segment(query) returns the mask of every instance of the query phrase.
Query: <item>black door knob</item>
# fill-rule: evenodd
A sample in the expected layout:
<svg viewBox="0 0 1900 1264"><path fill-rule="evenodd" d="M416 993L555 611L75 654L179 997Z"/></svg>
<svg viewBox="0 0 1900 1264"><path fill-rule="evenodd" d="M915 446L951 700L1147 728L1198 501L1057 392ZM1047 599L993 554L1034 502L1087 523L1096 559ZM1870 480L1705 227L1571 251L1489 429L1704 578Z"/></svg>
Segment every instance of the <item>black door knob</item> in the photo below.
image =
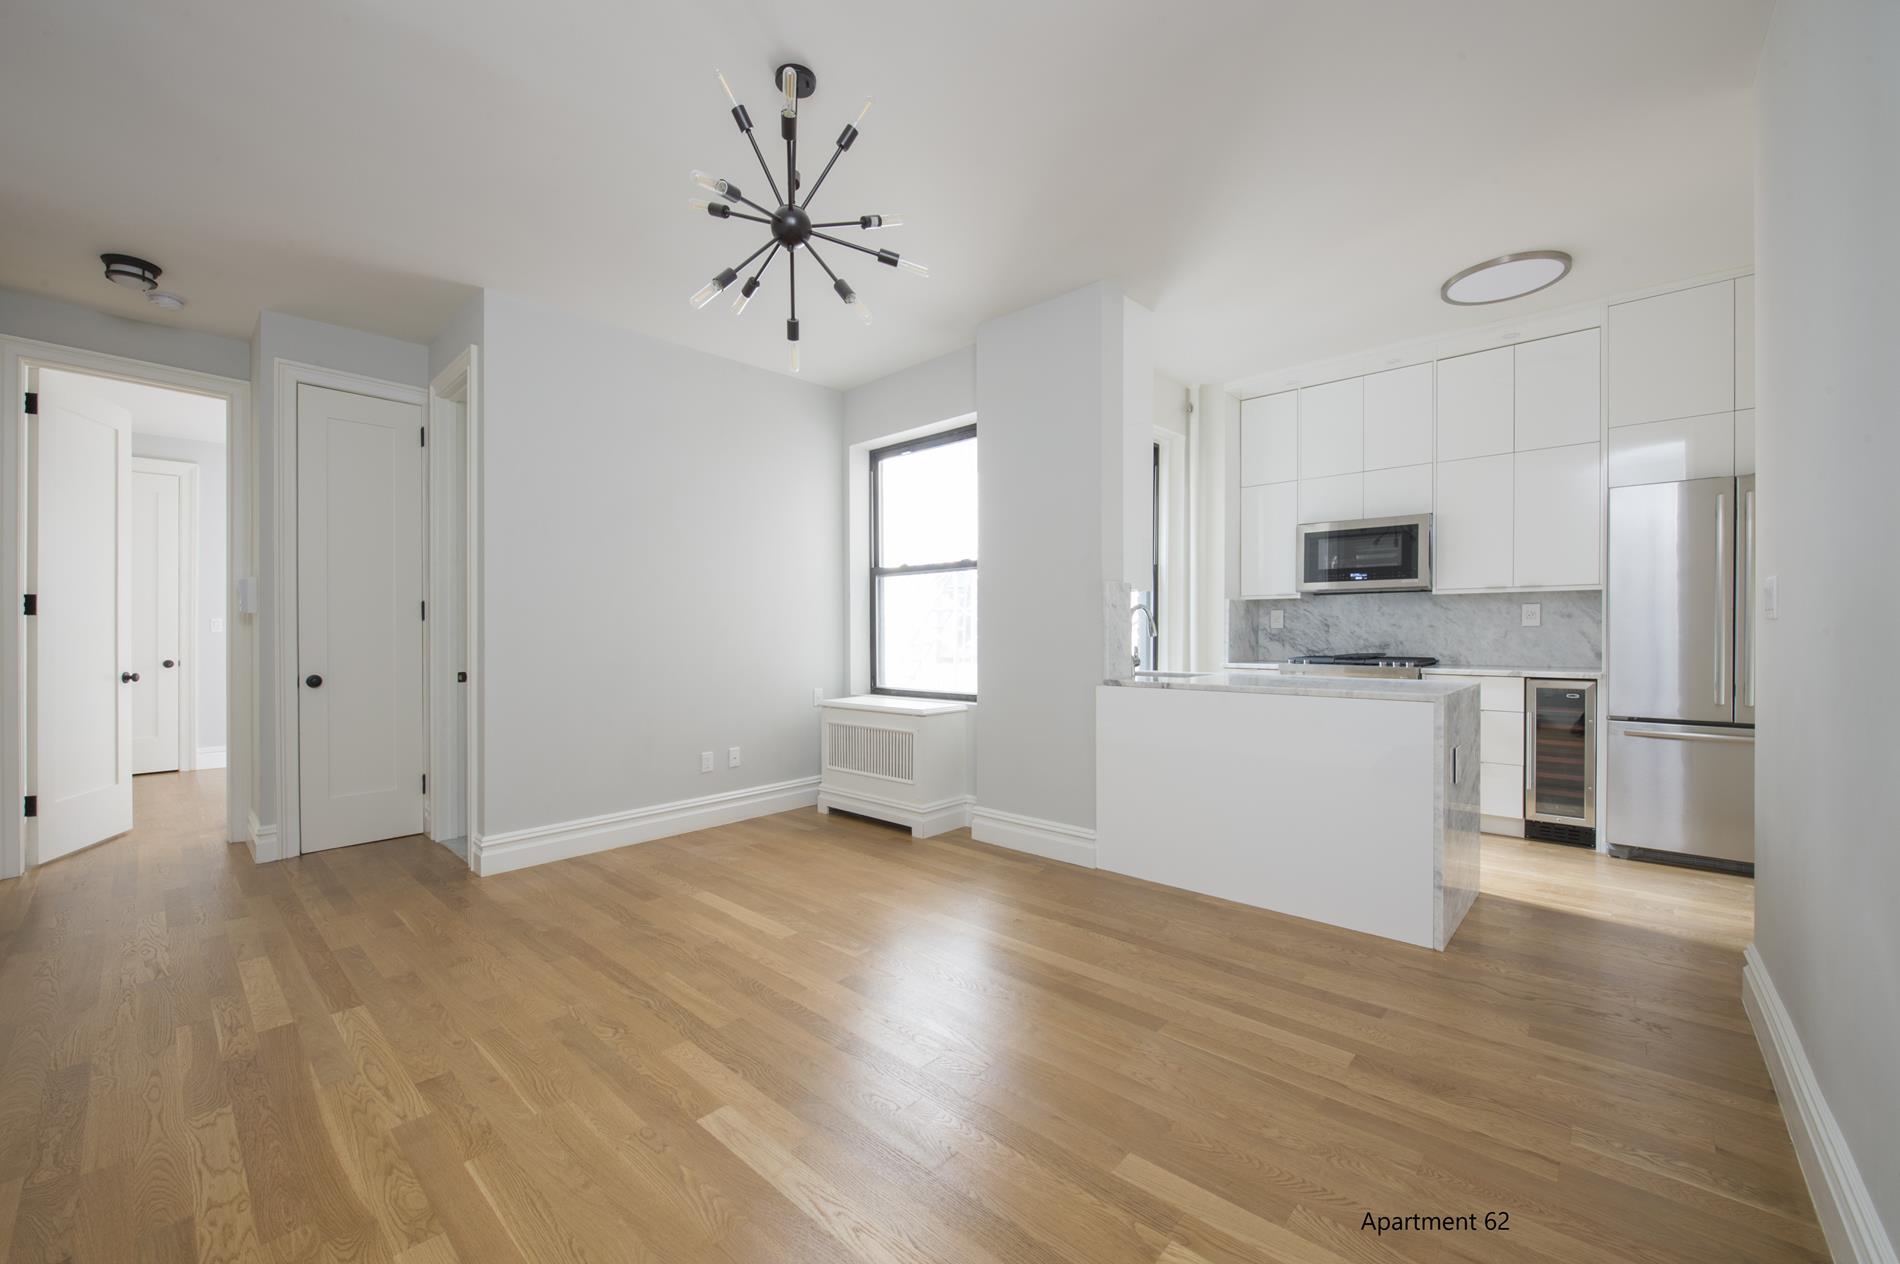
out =
<svg viewBox="0 0 1900 1264"><path fill-rule="evenodd" d="M319 675L315 674L311 674L305 678L304 682L308 687L317 688L321 686L323 682L323 678Z"/></svg>
<svg viewBox="0 0 1900 1264"><path fill-rule="evenodd" d="M171 659L165 659L162 663L163 668L173 668L175 665L175 661Z"/></svg>
<svg viewBox="0 0 1900 1264"><path fill-rule="evenodd" d="M141 678L137 672L121 672L121 679L122 683L135 683Z"/></svg>

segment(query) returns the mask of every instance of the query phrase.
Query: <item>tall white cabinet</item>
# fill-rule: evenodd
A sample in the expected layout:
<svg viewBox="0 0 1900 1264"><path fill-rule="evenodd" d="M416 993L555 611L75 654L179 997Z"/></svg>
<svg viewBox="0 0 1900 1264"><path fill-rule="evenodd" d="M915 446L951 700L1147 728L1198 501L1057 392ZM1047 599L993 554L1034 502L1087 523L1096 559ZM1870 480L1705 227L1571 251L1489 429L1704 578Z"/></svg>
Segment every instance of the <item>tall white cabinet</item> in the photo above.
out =
<svg viewBox="0 0 1900 1264"><path fill-rule="evenodd" d="M1609 310L1610 397L1607 468L1610 487L1755 473L1754 277L1746 276L1612 305Z"/></svg>

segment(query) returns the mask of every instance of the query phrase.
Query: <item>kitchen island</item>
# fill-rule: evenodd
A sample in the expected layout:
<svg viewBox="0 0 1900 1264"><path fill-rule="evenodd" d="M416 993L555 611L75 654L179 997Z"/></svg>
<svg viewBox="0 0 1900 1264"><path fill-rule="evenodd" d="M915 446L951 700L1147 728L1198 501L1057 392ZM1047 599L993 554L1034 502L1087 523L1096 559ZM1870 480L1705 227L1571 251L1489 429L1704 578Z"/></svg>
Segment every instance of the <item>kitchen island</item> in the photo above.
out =
<svg viewBox="0 0 1900 1264"><path fill-rule="evenodd" d="M1196 675L1108 682L1097 690L1097 863L1099 868L1429 948L1444 949L1476 896L1479 873L1479 688L1468 681L1285 676L1259 672L1215 672Z"/></svg>

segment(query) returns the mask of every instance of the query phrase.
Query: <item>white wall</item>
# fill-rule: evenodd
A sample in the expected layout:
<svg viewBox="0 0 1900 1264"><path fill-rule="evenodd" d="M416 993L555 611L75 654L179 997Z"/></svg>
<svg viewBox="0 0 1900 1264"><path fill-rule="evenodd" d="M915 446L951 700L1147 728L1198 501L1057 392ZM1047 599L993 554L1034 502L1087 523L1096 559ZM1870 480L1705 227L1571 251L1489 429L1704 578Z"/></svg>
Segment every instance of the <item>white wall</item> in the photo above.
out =
<svg viewBox="0 0 1900 1264"><path fill-rule="evenodd" d="M252 625L258 645L257 754L252 808L261 825L277 825L279 816L275 738L278 670L274 625L276 537L273 520L276 508L274 466L279 428L293 427L295 400L275 400L275 362L281 359L413 386L427 387L429 366L429 347L274 312L261 312L251 346L252 397L257 439L257 542L259 615L242 617ZM295 672L295 663L282 669Z"/></svg>
<svg viewBox="0 0 1900 1264"><path fill-rule="evenodd" d="M486 837L817 775L820 739L812 689L836 695L845 680L842 397L835 391L692 351L491 290L483 309L485 482L484 671L477 679L485 725ZM717 772L699 773L700 751L717 751ZM742 767L726 768L726 747L742 747Z"/></svg>
<svg viewBox="0 0 1900 1264"><path fill-rule="evenodd" d="M463 352L470 346L480 346L483 341L486 296L479 291L460 307L433 339L428 350L428 370L431 380L438 376Z"/></svg>
<svg viewBox="0 0 1900 1264"><path fill-rule="evenodd" d="M183 330L153 321L132 320L63 301L0 288L0 333L241 380L250 378L250 346L242 340Z"/></svg>
<svg viewBox="0 0 1900 1264"><path fill-rule="evenodd" d="M1095 777L1094 696L1114 657L1111 629L1119 622L1120 654L1125 673L1128 628L1125 588L1116 612L1111 584L1122 579L1120 512L1123 465L1110 457L1129 433L1123 408L1125 299L1117 290L1100 283L980 325L977 346L981 563L979 671L976 754L977 837L1019 846L1025 841L984 824L985 810L1023 817L1093 835Z"/></svg>
<svg viewBox="0 0 1900 1264"><path fill-rule="evenodd" d="M844 397L844 441L847 446L887 439L976 411L976 347L972 345L905 369L849 390Z"/></svg>
<svg viewBox="0 0 1900 1264"><path fill-rule="evenodd" d="M226 530L226 445L139 432L135 413L132 455L188 462L198 465L198 562L197 660L193 667L197 693L197 738L200 749L226 747L226 651L224 633L213 629L213 621L226 618L225 588Z"/></svg>
<svg viewBox="0 0 1900 1264"><path fill-rule="evenodd" d="M1758 85L1757 300L1761 570L1779 580L1780 618L1759 623L1756 945L1886 1226L1900 1226L1900 863L1889 789L1900 780L1900 677L1885 669L1900 622L1900 573L1879 544L1900 536L1900 501L1893 484L1900 462L1900 236L1900 7L1887 0L1781 0L1766 40Z"/></svg>
<svg viewBox="0 0 1900 1264"><path fill-rule="evenodd" d="M1228 593L1238 584L1230 580L1229 541L1238 537L1238 503L1228 494L1229 461L1238 459L1237 444L1239 401L1215 384L1199 389L1191 430L1194 593L1192 619L1193 644L1190 670L1217 670L1228 658Z"/></svg>

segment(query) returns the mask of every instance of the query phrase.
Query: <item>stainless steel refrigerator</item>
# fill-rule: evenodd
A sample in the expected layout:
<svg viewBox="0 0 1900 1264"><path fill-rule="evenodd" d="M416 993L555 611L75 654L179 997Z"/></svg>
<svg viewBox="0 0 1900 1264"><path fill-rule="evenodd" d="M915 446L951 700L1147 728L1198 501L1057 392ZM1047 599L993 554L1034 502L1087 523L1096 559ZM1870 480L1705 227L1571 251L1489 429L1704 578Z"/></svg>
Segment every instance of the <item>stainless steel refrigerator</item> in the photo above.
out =
<svg viewBox="0 0 1900 1264"><path fill-rule="evenodd" d="M1614 850L1632 849L1752 865L1754 858L1754 694L1752 594L1755 587L1755 480L1752 475L1613 488L1609 508L1607 844Z"/></svg>

